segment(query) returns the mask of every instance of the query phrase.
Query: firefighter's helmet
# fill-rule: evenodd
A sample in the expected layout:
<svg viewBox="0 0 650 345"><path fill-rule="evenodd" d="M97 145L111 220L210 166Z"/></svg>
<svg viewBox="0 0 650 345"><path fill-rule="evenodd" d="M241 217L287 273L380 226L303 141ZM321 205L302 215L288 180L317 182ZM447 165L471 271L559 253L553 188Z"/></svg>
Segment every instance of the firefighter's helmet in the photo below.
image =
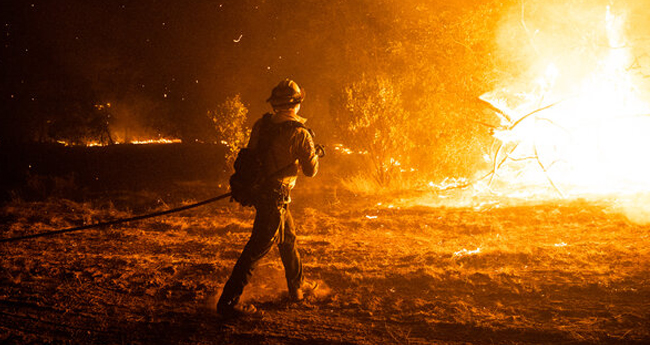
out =
<svg viewBox="0 0 650 345"><path fill-rule="evenodd" d="M299 87L295 81L288 79L284 79L286 80L281 81L277 86L273 88L271 95L267 100L273 107L282 106L286 106L296 104L302 102L305 96L305 91Z"/></svg>

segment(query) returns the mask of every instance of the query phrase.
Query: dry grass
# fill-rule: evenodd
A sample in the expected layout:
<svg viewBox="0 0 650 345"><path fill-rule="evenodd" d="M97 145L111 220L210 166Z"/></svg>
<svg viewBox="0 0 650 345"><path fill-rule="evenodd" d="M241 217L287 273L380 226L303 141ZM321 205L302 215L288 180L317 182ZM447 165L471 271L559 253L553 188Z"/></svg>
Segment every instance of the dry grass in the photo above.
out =
<svg viewBox="0 0 650 345"><path fill-rule="evenodd" d="M650 243L648 227L631 223L606 202L565 201L519 205L494 200L481 206L466 207L422 206L422 197L411 199L359 197L331 189L308 188L295 196L294 216L299 227L299 244L308 277L321 281L320 295L298 305L285 302L283 271L276 249L261 264L244 298L265 312L258 318L221 322L214 313L214 302L246 240L252 224L252 211L226 202L174 215L110 229L2 245L0 340L12 343L34 342L113 343L401 343L477 343L523 344L572 343L650 343ZM132 215L128 208L116 208L105 200L83 203L54 199L44 202L13 202L0 209L4 237L75 225L81 222ZM152 195L141 203L158 199Z"/></svg>

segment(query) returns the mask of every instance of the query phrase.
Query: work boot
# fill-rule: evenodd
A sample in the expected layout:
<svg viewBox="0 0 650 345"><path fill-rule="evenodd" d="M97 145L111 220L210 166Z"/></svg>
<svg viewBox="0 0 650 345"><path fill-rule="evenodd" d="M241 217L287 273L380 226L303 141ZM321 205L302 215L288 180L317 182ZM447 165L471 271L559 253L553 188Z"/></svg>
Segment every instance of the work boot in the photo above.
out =
<svg viewBox="0 0 650 345"><path fill-rule="evenodd" d="M304 281L300 288L296 290L290 291L289 295L291 300L296 302L304 300L305 296L309 296L314 295L314 291L318 288L318 283L314 281Z"/></svg>
<svg viewBox="0 0 650 345"><path fill-rule="evenodd" d="M228 319L237 318L242 317L255 316L258 312L254 305L250 304L244 305L236 305L232 307L218 308L217 313L223 317L221 318Z"/></svg>

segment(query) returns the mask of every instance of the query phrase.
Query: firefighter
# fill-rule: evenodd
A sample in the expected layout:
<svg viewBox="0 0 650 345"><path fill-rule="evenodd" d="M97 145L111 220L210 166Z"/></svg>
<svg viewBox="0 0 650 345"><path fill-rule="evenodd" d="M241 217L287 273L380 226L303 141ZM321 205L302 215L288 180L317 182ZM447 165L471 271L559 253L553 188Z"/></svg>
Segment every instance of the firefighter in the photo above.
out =
<svg viewBox="0 0 650 345"><path fill-rule="evenodd" d="M316 176L319 166L319 156L325 153L314 145L312 132L304 126L306 119L298 115L305 93L293 80L285 79L276 86L267 100L273 108L273 112L264 116L254 124L249 142L247 147L260 155L264 171L271 176L254 204L256 214L251 236L234 267L230 277L223 288L221 296L217 304L217 312L226 318L255 313L255 308L251 305L242 306L238 304L244 288L248 283L257 264L270 250L275 242L277 243L284 267L290 300L301 301L316 288L317 284L304 279L301 259L296 246L296 236L294 222L288 207L291 200L290 192L294 187L300 170L308 177Z"/></svg>

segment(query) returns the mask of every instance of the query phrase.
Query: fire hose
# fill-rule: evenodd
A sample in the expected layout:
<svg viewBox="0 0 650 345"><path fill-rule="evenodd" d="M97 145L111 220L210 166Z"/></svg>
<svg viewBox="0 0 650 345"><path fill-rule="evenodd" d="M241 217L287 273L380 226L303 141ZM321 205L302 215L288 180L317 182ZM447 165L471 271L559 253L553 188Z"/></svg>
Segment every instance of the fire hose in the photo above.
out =
<svg viewBox="0 0 650 345"><path fill-rule="evenodd" d="M231 192L229 192L224 194L208 199L192 204L164 211L162 211L126 218L86 225L70 228L39 233L15 237L0 239L0 244L41 237L58 235L60 234L84 230L109 226L120 224L128 222L137 221L175 213L194 208L218 201L231 196ZM316 145L316 154L320 157L325 157L325 150L323 145ZM283 168L278 171L284 170ZM292 162L289 166L293 164Z"/></svg>
<svg viewBox="0 0 650 345"><path fill-rule="evenodd" d="M41 237L58 235L60 234L78 231L115 225L123 223L142 220L175 213L209 204L231 196L231 192L208 199L192 204L168 210L156 212L148 214L114 220L64 229L51 231L16 237L0 239L0 243L5 243Z"/></svg>

